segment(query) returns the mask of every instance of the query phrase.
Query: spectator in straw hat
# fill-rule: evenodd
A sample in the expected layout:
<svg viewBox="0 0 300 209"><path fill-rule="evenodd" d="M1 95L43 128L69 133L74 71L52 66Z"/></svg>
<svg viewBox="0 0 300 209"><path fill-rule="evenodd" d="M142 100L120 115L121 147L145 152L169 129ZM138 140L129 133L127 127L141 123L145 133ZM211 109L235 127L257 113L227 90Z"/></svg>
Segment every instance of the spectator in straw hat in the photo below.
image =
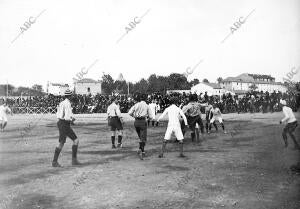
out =
<svg viewBox="0 0 300 209"><path fill-rule="evenodd" d="M73 116L72 111L71 104L70 100L72 93L70 90L66 90L64 95L65 99L61 102L60 103L57 110L57 116L58 120L57 124L59 131L59 145L56 147L52 164L53 167L61 167L61 166L58 162L58 158L61 151L63 147L67 137L68 137L73 141L72 152L72 165L78 165L80 164L78 160L77 159L77 152L78 148L79 140L76 135L72 129L70 125L74 123L75 119Z"/></svg>

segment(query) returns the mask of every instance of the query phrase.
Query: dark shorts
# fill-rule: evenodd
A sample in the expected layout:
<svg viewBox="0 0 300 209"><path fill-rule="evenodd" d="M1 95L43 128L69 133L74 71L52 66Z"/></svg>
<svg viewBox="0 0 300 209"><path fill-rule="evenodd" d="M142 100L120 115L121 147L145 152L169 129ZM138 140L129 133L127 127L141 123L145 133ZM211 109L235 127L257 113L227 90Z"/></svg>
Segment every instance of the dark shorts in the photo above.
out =
<svg viewBox="0 0 300 209"><path fill-rule="evenodd" d="M121 121L118 117L111 117L110 122L111 131L122 130L123 130L123 127Z"/></svg>
<svg viewBox="0 0 300 209"><path fill-rule="evenodd" d="M195 129L196 123L198 123L199 127L201 130L202 133L203 129L203 123L201 117L202 116L197 115L199 116L195 116L191 117L193 116L188 116L187 119L188 124L191 130L194 131Z"/></svg>
<svg viewBox="0 0 300 209"><path fill-rule="evenodd" d="M60 120L57 123L57 124L59 131L59 143L65 143L66 141L66 137L69 137L72 141L73 139L73 141L77 139L77 136L76 135L70 126L70 121Z"/></svg>
<svg viewBox="0 0 300 209"><path fill-rule="evenodd" d="M141 142L146 142L147 140L147 123L145 119L135 119L134 125L137 133Z"/></svg>
<svg viewBox="0 0 300 209"><path fill-rule="evenodd" d="M285 127L283 131L284 133L288 133L286 132L290 133L294 132L296 128L298 125L297 121L295 121L291 123L288 123Z"/></svg>

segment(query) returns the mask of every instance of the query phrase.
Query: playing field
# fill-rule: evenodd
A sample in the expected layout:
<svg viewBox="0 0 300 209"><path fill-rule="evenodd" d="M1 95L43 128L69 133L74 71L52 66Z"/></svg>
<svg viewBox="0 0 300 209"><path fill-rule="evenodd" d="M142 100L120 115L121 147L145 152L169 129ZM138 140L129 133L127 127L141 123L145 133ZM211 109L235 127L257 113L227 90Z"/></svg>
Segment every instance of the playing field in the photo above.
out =
<svg viewBox="0 0 300 209"><path fill-rule="evenodd" d="M160 123L159 127L149 127L148 132L148 142L146 148L146 160L140 161L136 153L138 142L132 120L127 115L124 130L124 148L115 150L111 150L110 134L104 114L86 115L76 115L77 123L73 127L80 140L78 158L84 164L79 167L71 167L71 140L67 140L59 159L64 168L52 168L51 164L54 150L58 140L58 132L55 115L15 115L9 118L9 123L5 132L0 134L0 208L21 209L44 209L48 208L59 209L119 208L134 209L163 208L176 209L188 208L203 209L210 208L269 209L300 209L300 175L294 174L289 171L290 166L300 160L299 151L293 149L293 144L290 139L289 147L285 150L281 136L283 125L279 125L278 121L283 117L282 113L257 114L224 114L225 124L229 133L225 134L221 131L205 135L202 143L190 142L190 132L187 133L184 148L186 158L178 158L178 143L168 143L165 158L158 158L162 140L166 127L166 122ZM299 125L295 133L300 142L300 129Z"/></svg>

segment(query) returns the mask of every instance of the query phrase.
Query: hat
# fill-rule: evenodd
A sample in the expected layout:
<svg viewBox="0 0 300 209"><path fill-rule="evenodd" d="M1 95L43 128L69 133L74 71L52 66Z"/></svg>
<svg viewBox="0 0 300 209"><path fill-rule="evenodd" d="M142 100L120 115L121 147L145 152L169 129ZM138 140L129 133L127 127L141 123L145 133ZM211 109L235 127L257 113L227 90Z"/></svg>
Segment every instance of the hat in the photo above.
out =
<svg viewBox="0 0 300 209"><path fill-rule="evenodd" d="M73 93L68 89L66 90L64 95L67 96L69 96Z"/></svg>
<svg viewBox="0 0 300 209"><path fill-rule="evenodd" d="M281 99L280 102L282 105L286 105L286 101Z"/></svg>

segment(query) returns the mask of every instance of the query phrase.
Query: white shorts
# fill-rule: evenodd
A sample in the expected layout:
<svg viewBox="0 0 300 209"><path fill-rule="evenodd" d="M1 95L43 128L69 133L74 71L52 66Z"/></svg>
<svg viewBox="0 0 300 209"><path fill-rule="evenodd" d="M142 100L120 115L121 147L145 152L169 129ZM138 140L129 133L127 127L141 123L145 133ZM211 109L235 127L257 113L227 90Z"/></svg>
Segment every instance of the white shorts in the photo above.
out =
<svg viewBox="0 0 300 209"><path fill-rule="evenodd" d="M7 117L5 116L0 116L0 121L7 122Z"/></svg>
<svg viewBox="0 0 300 209"><path fill-rule="evenodd" d="M212 119L210 121L210 123L212 123L216 120L218 120L220 124L221 123L223 122L222 118L218 116L216 116L212 117Z"/></svg>
<svg viewBox="0 0 300 209"><path fill-rule="evenodd" d="M174 132L175 135L178 141L182 141L184 139L181 128L180 126L168 126L166 131L164 139L166 140L170 140L173 132Z"/></svg>

